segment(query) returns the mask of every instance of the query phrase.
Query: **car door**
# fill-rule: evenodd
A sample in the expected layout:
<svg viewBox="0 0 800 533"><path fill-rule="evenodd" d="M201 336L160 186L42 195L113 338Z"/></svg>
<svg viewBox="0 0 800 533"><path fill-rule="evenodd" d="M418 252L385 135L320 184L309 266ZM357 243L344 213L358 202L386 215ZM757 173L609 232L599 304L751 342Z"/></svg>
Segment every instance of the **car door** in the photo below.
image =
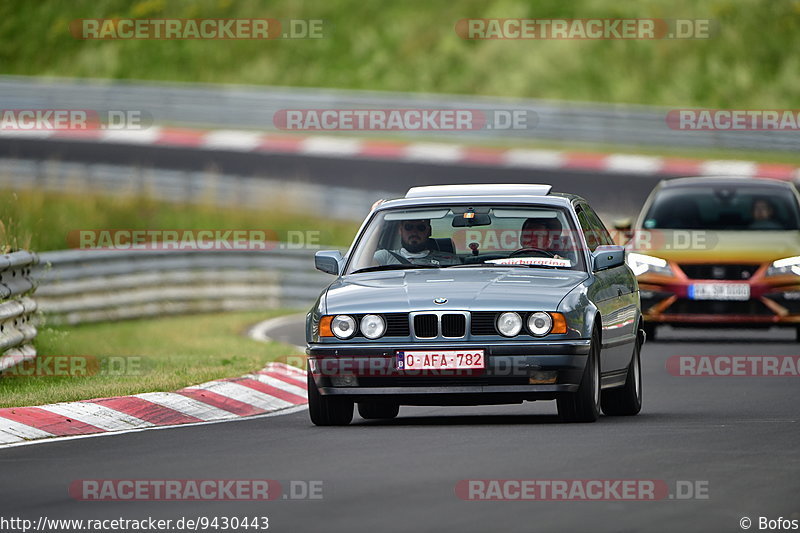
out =
<svg viewBox="0 0 800 533"><path fill-rule="evenodd" d="M615 267L599 271L593 273L599 285L597 306L600 310L602 321L602 350L603 354L602 369L603 373L625 369L629 363L635 337L635 327L638 311L638 295L632 291L636 281L631 279L631 273L625 265ZM597 215L588 204L580 203L578 216L591 252L601 245L615 245L613 239Z"/></svg>

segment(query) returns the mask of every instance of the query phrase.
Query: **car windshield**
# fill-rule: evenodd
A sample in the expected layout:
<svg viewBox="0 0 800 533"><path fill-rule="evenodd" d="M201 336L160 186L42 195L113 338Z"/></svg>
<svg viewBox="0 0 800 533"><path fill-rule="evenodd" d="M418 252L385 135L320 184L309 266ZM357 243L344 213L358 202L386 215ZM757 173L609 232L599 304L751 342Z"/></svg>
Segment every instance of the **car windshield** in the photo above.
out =
<svg viewBox="0 0 800 533"><path fill-rule="evenodd" d="M774 186L754 185L721 184L705 186L683 186L665 187L659 191L643 220L642 227L646 229L699 229L745 231L794 230L800 229L800 218L796 196L788 189Z"/></svg>
<svg viewBox="0 0 800 533"><path fill-rule="evenodd" d="M550 206L505 206L465 205L384 210L377 213L358 239L345 274L381 270L420 268L445 268L490 266L585 270L581 243L566 210Z"/></svg>

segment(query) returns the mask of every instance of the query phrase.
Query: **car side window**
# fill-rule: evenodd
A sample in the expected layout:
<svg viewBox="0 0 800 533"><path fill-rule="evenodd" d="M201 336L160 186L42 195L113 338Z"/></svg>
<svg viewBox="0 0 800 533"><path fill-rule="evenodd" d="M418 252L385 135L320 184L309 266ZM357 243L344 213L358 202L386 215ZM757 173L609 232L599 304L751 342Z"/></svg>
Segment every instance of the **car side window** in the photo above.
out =
<svg viewBox="0 0 800 533"><path fill-rule="evenodd" d="M576 211L581 228L590 251L594 252L600 243L596 230L592 226L582 206L577 206Z"/></svg>
<svg viewBox="0 0 800 533"><path fill-rule="evenodd" d="M583 203L582 209L586 216L590 225L596 233L598 240L601 245L614 245L615 243L610 234L594 210L589 206Z"/></svg>

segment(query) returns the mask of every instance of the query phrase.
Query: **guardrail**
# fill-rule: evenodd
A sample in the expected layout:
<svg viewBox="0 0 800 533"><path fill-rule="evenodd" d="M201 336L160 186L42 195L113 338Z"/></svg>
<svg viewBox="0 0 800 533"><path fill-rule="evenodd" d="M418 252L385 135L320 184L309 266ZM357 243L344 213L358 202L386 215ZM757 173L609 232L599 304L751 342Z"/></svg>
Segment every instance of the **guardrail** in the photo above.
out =
<svg viewBox="0 0 800 533"><path fill-rule="evenodd" d="M275 129L273 118L276 112L283 109L329 108L340 109L398 109L407 108L533 111L538 117L538 123L531 129L484 129L472 131L448 132L447 136L474 138L524 138L589 142L624 145L684 146L757 150L800 150L800 136L791 131L729 131L695 132L669 129L666 119L669 108L634 105L621 105L529 99L514 99L369 91L166 83L153 83L11 76L0 76L0 107L14 109L53 109L134 110L149 113L157 124L182 125L200 127ZM413 136L439 135L443 133L414 131L405 133ZM391 135L404 135L402 131Z"/></svg>
<svg viewBox="0 0 800 533"><path fill-rule="evenodd" d="M257 209L277 209L283 212L295 211L343 220L362 220L377 199L395 197L397 193L309 183L296 180L284 180L223 174L210 171L190 171L78 162L49 161L9 158L0 158L0 187L18 188L34 188L65 192L90 191L113 195L135 194L175 203L209 204L218 206Z"/></svg>
<svg viewBox="0 0 800 533"><path fill-rule="evenodd" d="M34 359L37 354L32 342L37 333L37 319L36 314L37 304L30 296L35 289L35 284L31 269L39 262L37 255L26 250L0 255L0 372L25 360Z"/></svg>
<svg viewBox="0 0 800 533"><path fill-rule="evenodd" d="M86 322L122 320L142 317L214 311L285 308L301 308L310 306L331 278L314 269L313 250L288 249L285 243L272 243L275 249L244 251L220 250L69 250L40 253L40 266L33 273L39 284L36 295L39 306L50 324L76 324Z"/></svg>

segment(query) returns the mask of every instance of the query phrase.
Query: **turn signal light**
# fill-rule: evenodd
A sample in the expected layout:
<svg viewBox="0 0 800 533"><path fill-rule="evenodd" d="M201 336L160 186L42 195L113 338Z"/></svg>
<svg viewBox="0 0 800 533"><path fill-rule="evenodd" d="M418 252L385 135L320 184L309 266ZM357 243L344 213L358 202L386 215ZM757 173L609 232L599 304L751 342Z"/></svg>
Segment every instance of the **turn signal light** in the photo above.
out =
<svg viewBox="0 0 800 533"><path fill-rule="evenodd" d="M332 316L323 316L319 323L319 335L322 337L334 337L334 334L331 328L331 323L334 317Z"/></svg>
<svg viewBox="0 0 800 533"><path fill-rule="evenodd" d="M550 332L552 334L565 334L567 331L566 319L562 313L554 313L550 313L553 321L553 326Z"/></svg>

